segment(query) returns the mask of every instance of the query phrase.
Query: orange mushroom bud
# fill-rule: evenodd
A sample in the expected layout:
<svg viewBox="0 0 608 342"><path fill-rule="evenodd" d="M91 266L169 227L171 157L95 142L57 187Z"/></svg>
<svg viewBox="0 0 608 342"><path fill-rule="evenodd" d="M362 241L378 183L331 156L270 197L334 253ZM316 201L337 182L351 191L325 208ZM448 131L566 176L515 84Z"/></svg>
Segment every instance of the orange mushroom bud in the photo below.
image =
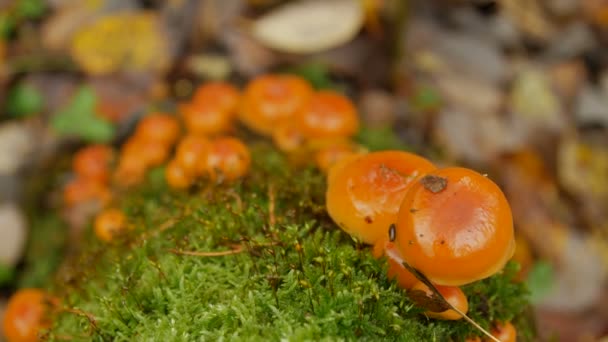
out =
<svg viewBox="0 0 608 342"><path fill-rule="evenodd" d="M133 158L139 158L144 161L146 168L151 167L158 166L164 163L168 159L170 147L163 142L158 140L149 140L142 138L139 136L134 136L125 143L122 149L119 163L122 163L124 159Z"/></svg>
<svg viewBox="0 0 608 342"><path fill-rule="evenodd" d="M305 140L301 132L298 128L293 121L285 121L278 124L276 128L272 133L272 138L274 143L278 149L284 152L293 152L298 150L304 147Z"/></svg>
<svg viewBox="0 0 608 342"><path fill-rule="evenodd" d="M486 177L472 170L461 168L446 168L433 171L416 181L405 195L400 208L396 225L396 244L402 256L411 266L420 271L435 283L441 285L458 286L470 283L491 276L504 267L513 254L515 246L511 209L504 195L497 185Z"/></svg>
<svg viewBox="0 0 608 342"><path fill-rule="evenodd" d="M204 157L209 146L209 140L203 137L197 136L185 136L179 143L177 147L175 158L176 163L180 166L183 171L191 175L196 175L197 171L197 166Z"/></svg>
<svg viewBox="0 0 608 342"><path fill-rule="evenodd" d="M271 75L258 76L248 84L245 90L239 109L239 116L241 121L248 127L259 134L263 135L270 136L279 123L294 117L308 99L313 92L312 88L308 82L302 78L294 75Z"/></svg>
<svg viewBox="0 0 608 342"><path fill-rule="evenodd" d="M188 132L195 135L212 135L226 132L230 130L233 125L234 117L220 105L207 101L208 102L192 103L184 103L179 106L179 110L184 121L185 126Z"/></svg>
<svg viewBox="0 0 608 342"><path fill-rule="evenodd" d="M396 255L394 243L391 242L387 240L381 240L374 245L373 250L373 254L375 258L379 258L383 256L386 256L388 264L387 277L391 280L395 279L400 288L409 289L419 281L416 277L403 266L399 260L394 257Z"/></svg>
<svg viewBox="0 0 608 342"><path fill-rule="evenodd" d="M111 193L108 186L98 181L82 178L77 178L66 184L63 190L63 199L66 206L71 207L78 204L91 201L97 201L101 204L107 203L111 197Z"/></svg>
<svg viewBox="0 0 608 342"><path fill-rule="evenodd" d="M134 135L145 140L161 142L168 146L174 143L180 135L180 126L178 121L173 115L158 113L154 113L143 118L138 124Z"/></svg>
<svg viewBox="0 0 608 342"><path fill-rule="evenodd" d="M146 174L148 163L144 155L131 153L129 154L122 154L114 174L114 180L119 186L128 187L142 182Z"/></svg>
<svg viewBox="0 0 608 342"><path fill-rule="evenodd" d="M357 133L359 126L359 121L355 107L347 97L334 91L319 91L311 96L297 116L297 124L306 138L313 139L321 139L350 137Z"/></svg>
<svg viewBox="0 0 608 342"><path fill-rule="evenodd" d="M463 313L466 314L468 310L468 301L462 290L458 287L435 285L435 287L448 303L449 303ZM418 294L421 291L428 298L427 302L432 304L435 293L425 284L421 282L417 282L408 293L417 303L423 302ZM458 320L464 317L452 309L448 309L448 310L437 312L430 310L425 311L425 315L431 318L446 320Z"/></svg>
<svg viewBox="0 0 608 342"><path fill-rule="evenodd" d="M239 90L229 83L218 81L206 83L198 87L194 93L192 99L192 104L196 106L204 106L208 104L211 104L230 116L231 116L236 112L240 96Z"/></svg>
<svg viewBox="0 0 608 342"><path fill-rule="evenodd" d="M175 189L185 189L189 187L193 184L195 179L194 175L186 170L176 159L169 162L165 170L165 178L169 186Z"/></svg>
<svg viewBox="0 0 608 342"><path fill-rule="evenodd" d="M113 151L109 146L103 145L91 145L81 149L75 154L72 162L72 166L75 173L80 177L104 183L108 181L110 176L110 172L109 167L112 159Z"/></svg>
<svg viewBox="0 0 608 342"><path fill-rule="evenodd" d="M11 296L5 311L2 324L4 334L9 342L34 342L39 340L38 336L41 330L47 329L51 327L51 322L49 319L49 313L53 306L57 305L57 299L50 296L42 290L38 289L22 289Z"/></svg>
<svg viewBox="0 0 608 342"><path fill-rule="evenodd" d="M331 167L341 160L348 157L362 153L365 150L353 143L348 141L339 140L326 144L315 152L315 162L317 167L323 172L327 173Z"/></svg>
<svg viewBox="0 0 608 342"><path fill-rule="evenodd" d="M94 223L94 230L97 237L101 240L108 242L112 240L115 235L125 230L127 221L125 216L123 212L119 209L111 208L112 209L107 209L99 213L96 217Z"/></svg>
<svg viewBox="0 0 608 342"><path fill-rule="evenodd" d="M198 168L199 174L208 176L212 180L220 180L231 181L242 177L247 174L250 168L251 160L249 149L238 139L230 137L224 137L212 140L208 147L207 152L198 164Z"/></svg>
<svg viewBox="0 0 608 342"><path fill-rule="evenodd" d="M516 342L517 338L517 330L511 322L506 322L502 324L497 322L494 326L491 330L491 334L495 337L502 342Z"/></svg>
<svg viewBox="0 0 608 342"><path fill-rule="evenodd" d="M326 195L326 202L327 210L332 219L345 231L365 243L374 244L381 240L385 240L388 235L389 226L396 221L401 202L410 184L419 176L434 169L434 165L430 161L410 153L399 151L383 151L365 154L349 160L346 164L332 169L330 173Z"/></svg>

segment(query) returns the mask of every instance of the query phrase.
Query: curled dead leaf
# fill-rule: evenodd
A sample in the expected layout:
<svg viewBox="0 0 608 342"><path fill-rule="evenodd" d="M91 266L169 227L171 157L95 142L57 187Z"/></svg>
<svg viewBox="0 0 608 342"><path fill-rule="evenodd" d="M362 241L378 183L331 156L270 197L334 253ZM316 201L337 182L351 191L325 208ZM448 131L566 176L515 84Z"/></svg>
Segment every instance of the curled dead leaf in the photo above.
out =
<svg viewBox="0 0 608 342"><path fill-rule="evenodd" d="M305 0L284 5L255 21L251 31L254 37L265 45L280 51L294 53L314 53L338 46L351 40L358 33L364 22L364 12L361 2L357 0Z"/></svg>

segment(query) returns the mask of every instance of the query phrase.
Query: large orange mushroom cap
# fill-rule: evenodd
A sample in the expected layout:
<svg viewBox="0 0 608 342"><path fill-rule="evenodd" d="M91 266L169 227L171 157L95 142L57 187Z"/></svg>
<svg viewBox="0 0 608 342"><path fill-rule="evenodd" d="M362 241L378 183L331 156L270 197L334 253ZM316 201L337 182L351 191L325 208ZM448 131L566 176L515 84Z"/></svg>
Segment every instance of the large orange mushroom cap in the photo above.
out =
<svg viewBox="0 0 608 342"><path fill-rule="evenodd" d="M263 135L270 136L279 123L295 116L311 95L313 91L309 83L302 78L294 75L276 75L270 74L257 77L248 84L244 92L239 111L239 117L246 126L258 133Z"/></svg>
<svg viewBox="0 0 608 342"><path fill-rule="evenodd" d="M297 116L297 123L305 137L311 139L320 139L350 137L357 133L359 126L359 120L355 107L347 97L334 91L319 91L313 95L302 109Z"/></svg>
<svg viewBox="0 0 608 342"><path fill-rule="evenodd" d="M326 197L327 210L332 219L345 231L365 243L372 244L387 238L389 226L396 221L398 211L402 200L410 184L419 176L435 169L434 165L424 158L410 153L399 151L382 151L365 154L354 158L348 158L348 163L337 165L332 168L329 176Z"/></svg>
<svg viewBox="0 0 608 342"><path fill-rule="evenodd" d="M397 220L395 242L404 260L427 276L433 282L440 285L459 286L491 276L504 267L513 254L515 246L511 209L504 195L497 185L486 177L472 170L461 168L447 168L434 171L416 181L404 196Z"/></svg>

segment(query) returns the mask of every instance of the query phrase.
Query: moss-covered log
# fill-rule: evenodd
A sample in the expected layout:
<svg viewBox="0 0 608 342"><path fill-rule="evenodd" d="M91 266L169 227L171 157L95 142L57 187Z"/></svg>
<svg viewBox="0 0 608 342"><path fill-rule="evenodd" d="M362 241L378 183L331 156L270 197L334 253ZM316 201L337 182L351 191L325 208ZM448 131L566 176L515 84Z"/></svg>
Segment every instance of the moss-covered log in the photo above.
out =
<svg viewBox="0 0 608 342"><path fill-rule="evenodd" d="M241 182L231 185L219 185L202 182L189 192L172 191L166 186L162 170L151 171L143 186L118 195L116 205L124 210L133 229L115 243L109 245L98 241L90 233L81 253L67 260L56 276L53 292L64 300L65 308L57 315L54 327L46 336L52 339L93 340L153 340L158 341L229 340L339 340L460 341L479 332L465 321L439 321L427 319L395 284L387 280L383 263L373 259L368 247L358 244L333 224L326 214L324 203L325 178L314 169L290 166L281 155L264 144L252 147L253 165L251 173ZM533 333L527 313L526 290L522 284L512 281L517 266L510 263L502 274L464 287L470 303L470 317L488 329L493 321L514 321L521 341L531 340Z"/></svg>

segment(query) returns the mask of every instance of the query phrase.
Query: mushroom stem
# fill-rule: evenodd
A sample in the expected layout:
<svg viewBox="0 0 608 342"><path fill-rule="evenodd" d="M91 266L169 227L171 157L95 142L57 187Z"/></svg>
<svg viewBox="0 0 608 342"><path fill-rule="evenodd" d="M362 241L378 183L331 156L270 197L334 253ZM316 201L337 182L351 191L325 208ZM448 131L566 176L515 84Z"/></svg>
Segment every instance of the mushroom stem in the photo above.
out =
<svg viewBox="0 0 608 342"><path fill-rule="evenodd" d="M482 327L476 322L469 317L463 312L454 306L448 301L444 297L437 289L427 277L419 271L407 263L397 251L393 249L386 250L386 252L389 257L399 261L405 268L409 271L419 280L429 287L434 294L449 306L449 308L453 310L457 313L461 315L464 319L487 336L494 342L501 342L489 332Z"/></svg>

